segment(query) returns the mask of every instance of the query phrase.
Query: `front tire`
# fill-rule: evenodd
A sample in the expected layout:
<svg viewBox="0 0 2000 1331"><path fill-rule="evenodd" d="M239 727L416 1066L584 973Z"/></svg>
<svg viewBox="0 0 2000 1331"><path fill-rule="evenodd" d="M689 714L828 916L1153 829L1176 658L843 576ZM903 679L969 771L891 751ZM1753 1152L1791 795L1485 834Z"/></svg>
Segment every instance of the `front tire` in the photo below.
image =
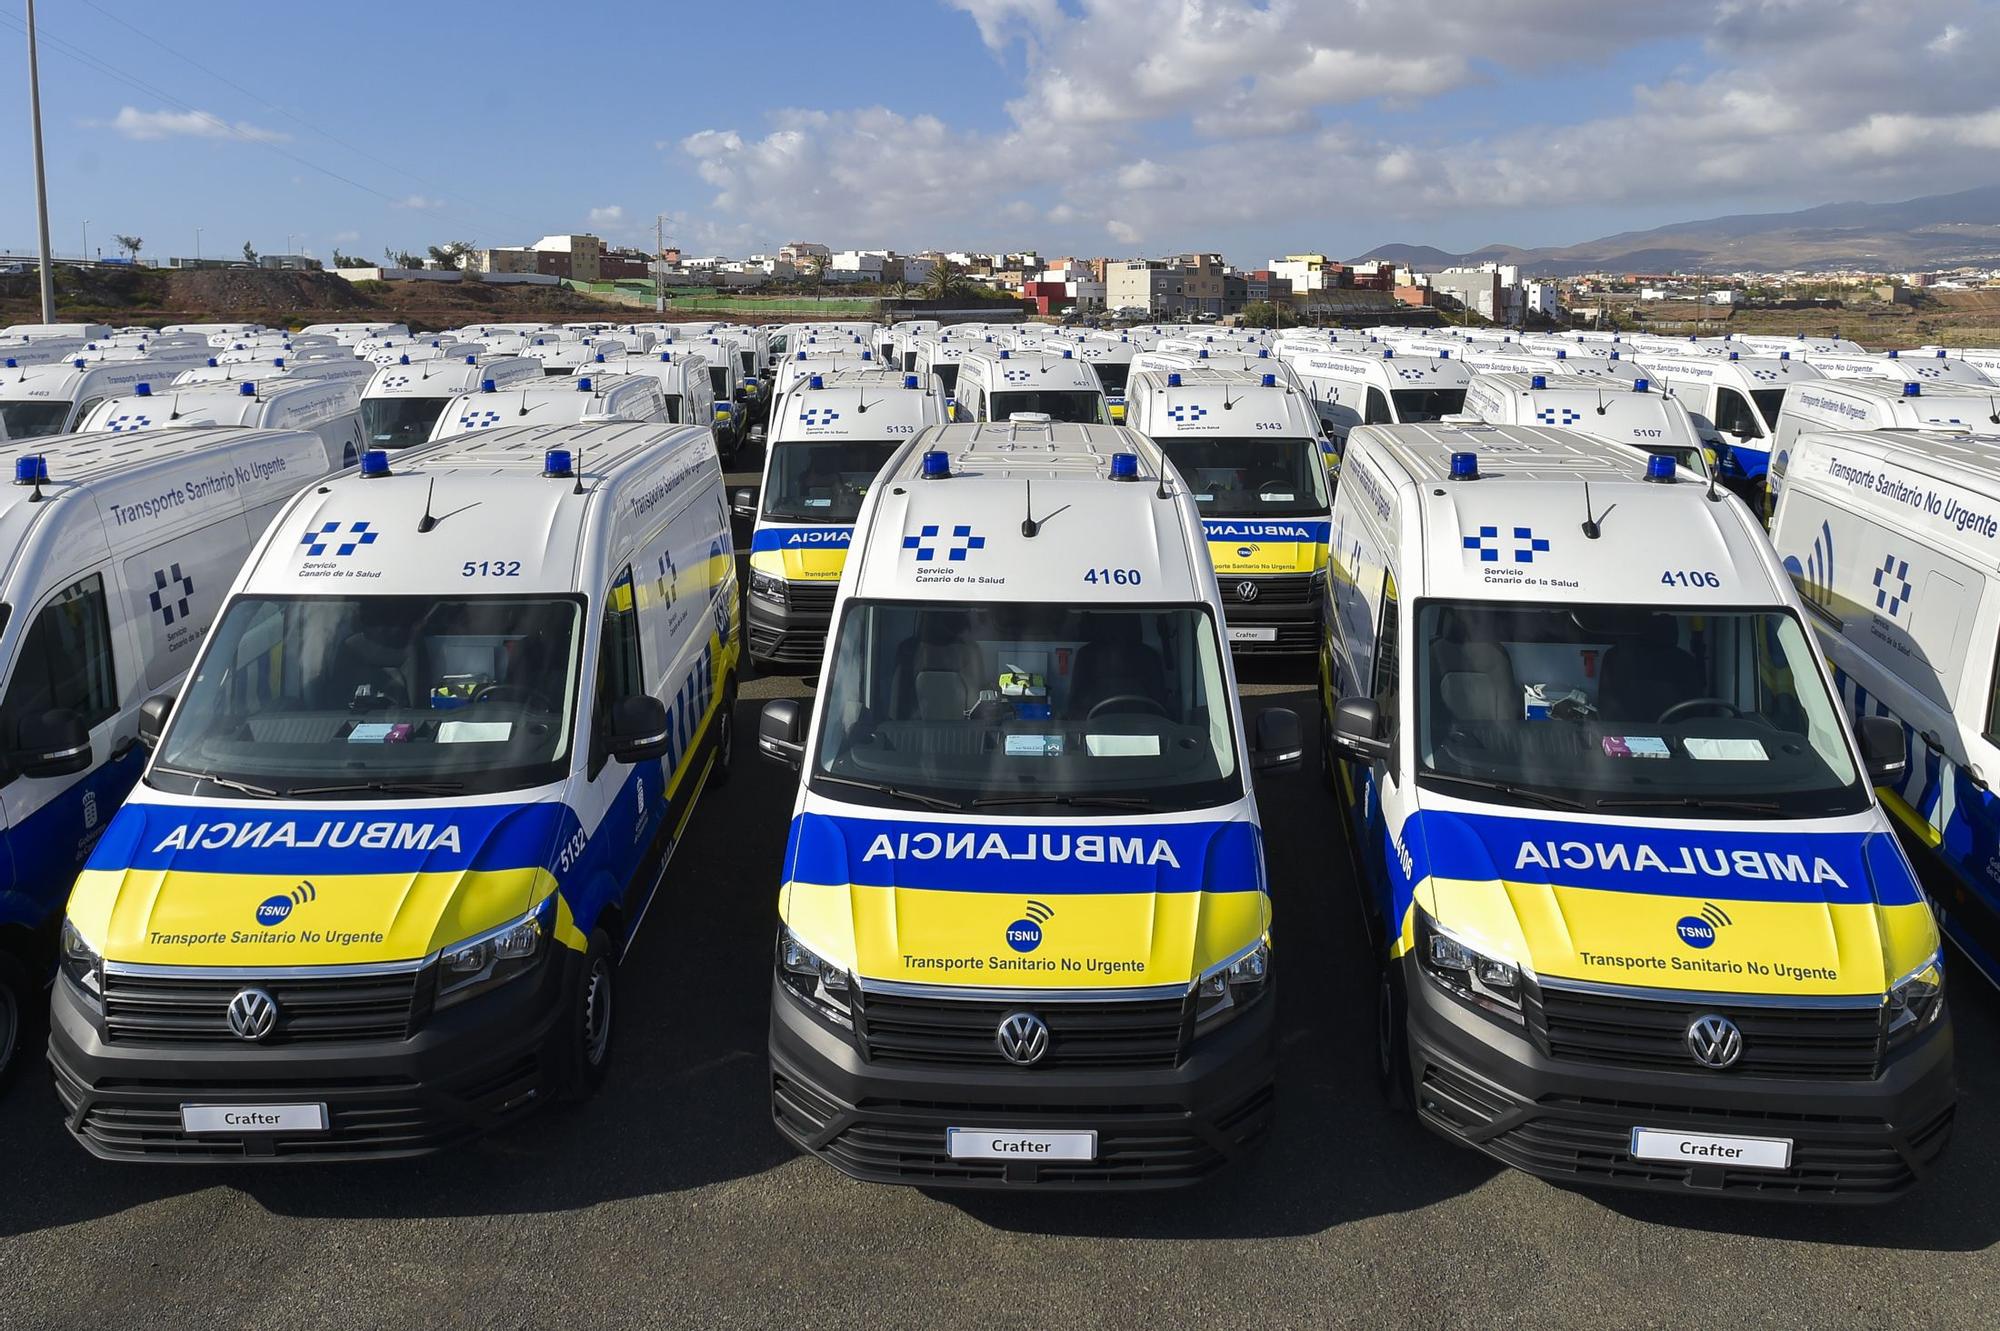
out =
<svg viewBox="0 0 2000 1331"><path fill-rule="evenodd" d="M33 982L27 967L11 954L0 952L0 1088L4 1088L12 1079L23 1060L24 1034L41 1008L42 992Z"/></svg>
<svg viewBox="0 0 2000 1331"><path fill-rule="evenodd" d="M600 1089L608 1072L614 1031L616 966L609 939L602 930L592 930L573 990L564 1026L566 1066L561 1096L569 1102L585 1101Z"/></svg>
<svg viewBox="0 0 2000 1331"><path fill-rule="evenodd" d="M714 757L709 779L710 787L719 787L727 784L732 771L736 739L734 712L737 699L736 685L733 677L726 686L722 702L718 710Z"/></svg>
<svg viewBox="0 0 2000 1331"><path fill-rule="evenodd" d="M1409 1111L1414 1103L1413 1083L1409 1054L1407 998L1400 969L1394 961L1384 961L1380 966L1377 991L1377 1074L1386 1101L1393 1110Z"/></svg>

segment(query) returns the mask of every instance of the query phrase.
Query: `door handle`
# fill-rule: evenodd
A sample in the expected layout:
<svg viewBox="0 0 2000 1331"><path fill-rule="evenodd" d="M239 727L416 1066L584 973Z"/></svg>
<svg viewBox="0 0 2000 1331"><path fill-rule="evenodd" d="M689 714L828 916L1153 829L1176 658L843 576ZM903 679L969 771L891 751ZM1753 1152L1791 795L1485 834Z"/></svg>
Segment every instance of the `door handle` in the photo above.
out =
<svg viewBox="0 0 2000 1331"><path fill-rule="evenodd" d="M111 761L119 761L126 757L138 744L136 735L122 737L115 741L109 755Z"/></svg>

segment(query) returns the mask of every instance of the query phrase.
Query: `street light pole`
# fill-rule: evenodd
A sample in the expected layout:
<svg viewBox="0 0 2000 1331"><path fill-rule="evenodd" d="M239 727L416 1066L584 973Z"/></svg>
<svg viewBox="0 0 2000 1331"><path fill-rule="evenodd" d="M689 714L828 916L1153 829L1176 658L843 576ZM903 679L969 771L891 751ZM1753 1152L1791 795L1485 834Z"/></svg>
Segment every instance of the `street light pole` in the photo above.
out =
<svg viewBox="0 0 2000 1331"><path fill-rule="evenodd" d="M195 229L195 266L199 269L201 254L201 236L203 228L198 225Z"/></svg>
<svg viewBox="0 0 2000 1331"><path fill-rule="evenodd" d="M55 309L52 254L46 197L46 184L39 93L35 11L34 0L26 0L26 19L32 135L39 236L41 322L54 323Z"/></svg>
<svg viewBox="0 0 2000 1331"><path fill-rule="evenodd" d="M90 224L90 219L84 219L82 224L83 246L82 258L84 263L88 263L90 259L90 251L88 239L88 228Z"/></svg>

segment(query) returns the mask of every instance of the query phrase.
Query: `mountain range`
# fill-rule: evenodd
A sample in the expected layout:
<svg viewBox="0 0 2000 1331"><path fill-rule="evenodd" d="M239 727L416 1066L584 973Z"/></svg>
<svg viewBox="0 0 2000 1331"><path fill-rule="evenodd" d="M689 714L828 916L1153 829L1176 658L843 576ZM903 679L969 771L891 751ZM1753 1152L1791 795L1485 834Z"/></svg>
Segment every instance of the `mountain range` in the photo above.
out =
<svg viewBox="0 0 2000 1331"><path fill-rule="evenodd" d="M1735 215L1673 223L1649 230L1625 232L1572 246L1528 248L1496 244L1466 254L1452 254L1430 246L1386 244L1361 257L1391 261L1423 271L1493 262L1520 265L1525 275L1562 276L1595 271L1644 273L1826 270L1917 271L1970 265L2000 265L2000 184L1892 203L1835 202L1795 212Z"/></svg>

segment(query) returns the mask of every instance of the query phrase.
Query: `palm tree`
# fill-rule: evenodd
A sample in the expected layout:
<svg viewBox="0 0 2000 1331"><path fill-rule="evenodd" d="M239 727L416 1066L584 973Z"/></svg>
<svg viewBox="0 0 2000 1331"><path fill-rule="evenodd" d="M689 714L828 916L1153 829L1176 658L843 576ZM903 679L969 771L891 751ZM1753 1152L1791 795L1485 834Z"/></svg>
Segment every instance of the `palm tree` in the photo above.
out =
<svg viewBox="0 0 2000 1331"><path fill-rule="evenodd" d="M943 302L962 296L968 288L968 283L962 270L950 260L940 257L934 264L922 288L924 297L930 301Z"/></svg>

